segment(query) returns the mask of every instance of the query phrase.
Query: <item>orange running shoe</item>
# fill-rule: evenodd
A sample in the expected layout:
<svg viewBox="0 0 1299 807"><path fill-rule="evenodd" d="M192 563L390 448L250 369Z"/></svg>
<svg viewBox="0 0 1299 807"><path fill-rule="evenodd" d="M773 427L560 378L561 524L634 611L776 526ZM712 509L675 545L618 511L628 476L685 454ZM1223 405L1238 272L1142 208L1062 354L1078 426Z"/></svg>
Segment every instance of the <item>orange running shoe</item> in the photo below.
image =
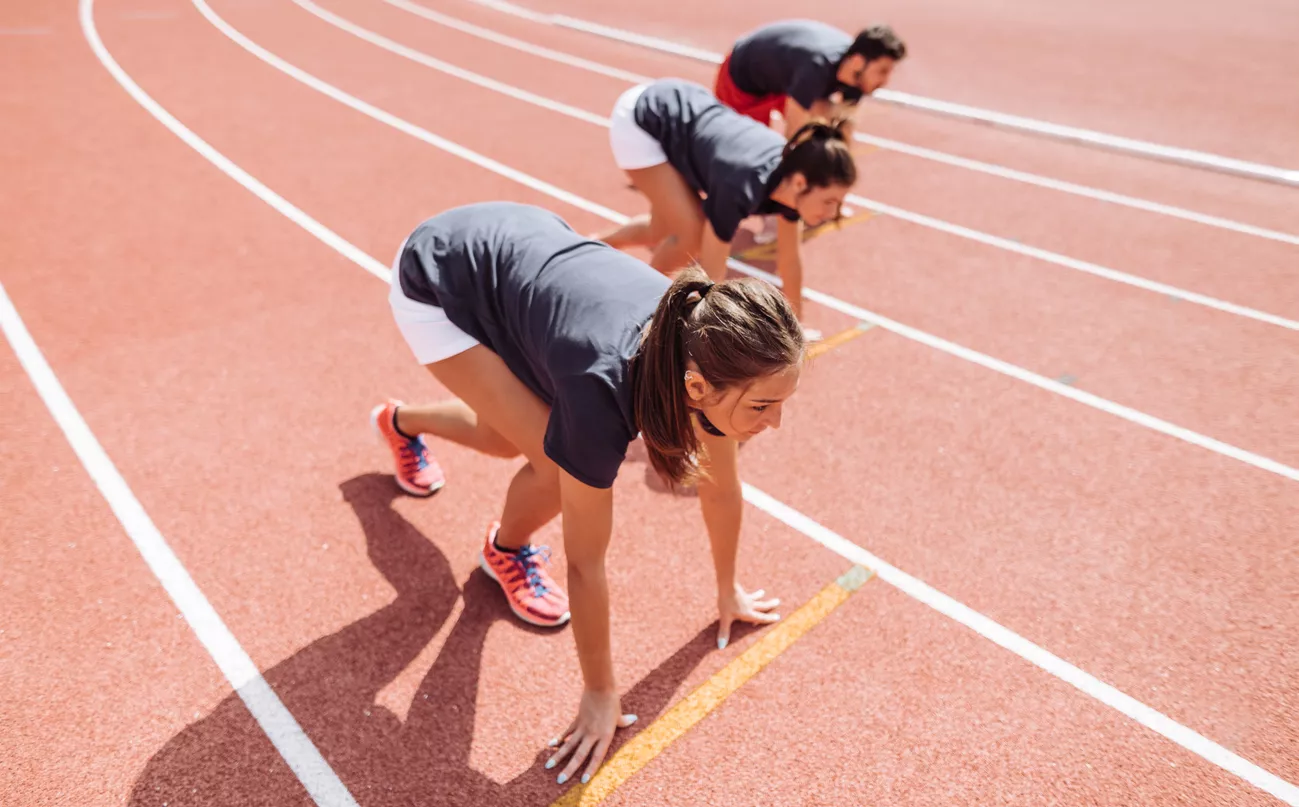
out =
<svg viewBox="0 0 1299 807"><path fill-rule="evenodd" d="M570 618L568 597L559 587L546 569L550 554L548 547L528 545L512 552L496 548L495 539L500 526L497 521L489 528L480 558L480 565L486 573L501 585L510 606L517 617L530 624L543 627L554 627L564 625Z"/></svg>
<svg viewBox="0 0 1299 807"><path fill-rule="evenodd" d="M376 432L393 453L396 482L401 488L412 495L423 497L430 496L445 485L444 472L432 457L422 436L409 437L397 431L395 424L395 414L402 401L390 400L385 404L375 407L370 414L371 423Z"/></svg>

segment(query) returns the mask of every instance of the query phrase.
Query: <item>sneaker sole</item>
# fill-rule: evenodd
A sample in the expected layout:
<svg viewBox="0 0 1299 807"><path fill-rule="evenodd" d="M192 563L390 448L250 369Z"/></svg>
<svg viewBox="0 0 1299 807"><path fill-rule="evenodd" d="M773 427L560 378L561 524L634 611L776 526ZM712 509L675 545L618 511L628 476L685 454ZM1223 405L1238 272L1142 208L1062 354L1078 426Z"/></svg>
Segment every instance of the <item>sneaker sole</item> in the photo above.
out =
<svg viewBox="0 0 1299 807"><path fill-rule="evenodd" d="M562 617L557 621L552 622L542 621L524 611L520 610L506 593L506 600L515 616L526 623L539 627L545 628L562 626L570 620L571 612L566 611ZM479 564L483 571L500 586L500 581L485 558L484 554L480 550ZM502 585L503 594L504 589Z"/></svg>
<svg viewBox="0 0 1299 807"><path fill-rule="evenodd" d="M444 480L429 488L418 488L406 482L398 475L394 473L394 479L397 485L404 491L413 496L424 498L430 497L446 485ZM370 421L372 428L377 438L388 448L388 444L378 423L378 415L385 409L387 405L379 405L371 410Z"/></svg>

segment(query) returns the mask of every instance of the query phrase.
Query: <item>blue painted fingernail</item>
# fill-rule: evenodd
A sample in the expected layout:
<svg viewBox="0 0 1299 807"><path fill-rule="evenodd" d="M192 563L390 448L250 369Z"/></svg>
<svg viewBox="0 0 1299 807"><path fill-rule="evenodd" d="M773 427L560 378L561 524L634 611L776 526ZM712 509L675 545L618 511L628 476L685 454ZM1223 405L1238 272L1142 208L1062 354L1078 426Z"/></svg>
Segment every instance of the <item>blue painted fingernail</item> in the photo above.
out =
<svg viewBox="0 0 1299 807"><path fill-rule="evenodd" d="M581 779L581 783L583 784L587 784L588 783L590 779L590 775L588 774L584 774Z"/></svg>
<svg viewBox="0 0 1299 807"><path fill-rule="evenodd" d="M718 638L718 649L720 650L725 649L728 643L728 638Z"/></svg>
<svg viewBox="0 0 1299 807"><path fill-rule="evenodd" d="M545 769L549 770L553 768L556 764L554 760L550 760L545 763Z"/></svg>
<svg viewBox="0 0 1299 807"><path fill-rule="evenodd" d="M565 783L568 779L568 775L561 773L557 779L557 783L561 785Z"/></svg>

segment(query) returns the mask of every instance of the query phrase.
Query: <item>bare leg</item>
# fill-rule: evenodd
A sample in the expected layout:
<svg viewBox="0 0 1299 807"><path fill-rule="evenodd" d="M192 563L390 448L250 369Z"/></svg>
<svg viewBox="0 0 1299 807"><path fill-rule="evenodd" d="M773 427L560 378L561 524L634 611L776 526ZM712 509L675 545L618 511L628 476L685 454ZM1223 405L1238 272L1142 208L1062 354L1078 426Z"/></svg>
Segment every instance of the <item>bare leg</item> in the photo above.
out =
<svg viewBox="0 0 1299 807"><path fill-rule="evenodd" d="M692 250L675 235L671 235L661 241L654 250L650 262L652 267L669 276L687 266L698 252L697 248Z"/></svg>
<svg viewBox="0 0 1299 807"><path fill-rule="evenodd" d="M595 236L599 240L617 249L623 250L638 247L651 247L655 240L651 231L651 214L641 214L633 218L625 224L608 232Z"/></svg>
<svg viewBox="0 0 1299 807"><path fill-rule="evenodd" d="M647 238L641 245L652 247L651 266L669 276L689 264L698 254L704 226L702 206L699 196L670 164L665 163L647 168L627 172L650 201L651 209L646 227L641 216L622 229Z"/></svg>
<svg viewBox="0 0 1299 807"><path fill-rule="evenodd" d="M497 432L482 422L474 411L462 401L455 399L426 405L401 405L396 412L396 425L398 430L407 435L428 434L444 439L489 455L510 459L519 456L521 451Z"/></svg>
<svg viewBox="0 0 1299 807"><path fill-rule="evenodd" d="M530 543L532 534L559 515L561 508L558 473L553 464L547 469L539 471L530 461L516 472L507 492L496 542L501 549L517 549Z"/></svg>
<svg viewBox="0 0 1299 807"><path fill-rule="evenodd" d="M409 408L413 415L412 427L455 440L454 433L487 443L496 439L484 436L486 429L527 457L528 461L514 476L505 499L497 541L502 548L517 548L528 544L533 533L558 515L561 508L558 467L544 454L543 443L550 408L521 382L495 353L480 345L465 352L428 366L433 375L459 399L459 411L451 403ZM399 427L408 425L407 407L398 410Z"/></svg>

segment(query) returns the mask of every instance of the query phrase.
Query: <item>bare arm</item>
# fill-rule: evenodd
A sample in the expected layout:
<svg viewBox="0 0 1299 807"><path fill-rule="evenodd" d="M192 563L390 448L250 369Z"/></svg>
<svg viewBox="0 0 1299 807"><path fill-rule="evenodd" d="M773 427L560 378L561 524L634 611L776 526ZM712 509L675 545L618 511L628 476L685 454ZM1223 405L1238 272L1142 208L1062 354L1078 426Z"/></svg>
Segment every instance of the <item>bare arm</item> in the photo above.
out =
<svg viewBox="0 0 1299 807"><path fill-rule="evenodd" d="M703 517L710 541L719 593L731 591L736 583L736 562L743 510L742 491L738 468L738 442L730 438L714 436L702 430L696 422L695 430L701 446L702 472L697 488Z"/></svg>
<svg viewBox="0 0 1299 807"><path fill-rule="evenodd" d="M776 265L777 273L781 279L783 291L797 317L801 319L803 311L802 303L803 269L801 259L802 221L791 222L782 217L778 219Z"/></svg>
<svg viewBox="0 0 1299 807"><path fill-rule="evenodd" d="M563 527L573 631L584 681L584 689L577 716L563 736L564 743L546 764L550 769L571 754L568 764L558 778L560 785L569 780L584 761L588 762L582 781L594 774L604 759L617 727L629 726L636 717L622 714L614 677L610 636L609 597L604 563L612 527L613 496L611 490L594 488L580 482L561 469L560 476ZM558 737L551 745L558 745Z"/></svg>
<svg viewBox="0 0 1299 807"><path fill-rule="evenodd" d="M713 228L711 222L705 221L700 250L699 263L701 267L714 282L720 282L725 279L727 271L727 261L730 256L730 241L722 241Z"/></svg>
<svg viewBox="0 0 1299 807"><path fill-rule="evenodd" d="M573 630L586 689L607 692L615 691L609 635L609 604L604 562L612 528L612 490L589 487L561 470L562 525L568 570L568 580Z"/></svg>
<svg viewBox="0 0 1299 807"><path fill-rule="evenodd" d="M701 477L698 487L701 509L710 540L718 589L719 630L718 647L723 650L729 642L731 626L737 620L763 624L777 621L780 616L770 611L780 604L778 599L762 601L763 591L746 592L735 579L743 509L743 491L738 468L738 442L728 437L718 437L703 431L696 422L695 430L701 445Z"/></svg>

